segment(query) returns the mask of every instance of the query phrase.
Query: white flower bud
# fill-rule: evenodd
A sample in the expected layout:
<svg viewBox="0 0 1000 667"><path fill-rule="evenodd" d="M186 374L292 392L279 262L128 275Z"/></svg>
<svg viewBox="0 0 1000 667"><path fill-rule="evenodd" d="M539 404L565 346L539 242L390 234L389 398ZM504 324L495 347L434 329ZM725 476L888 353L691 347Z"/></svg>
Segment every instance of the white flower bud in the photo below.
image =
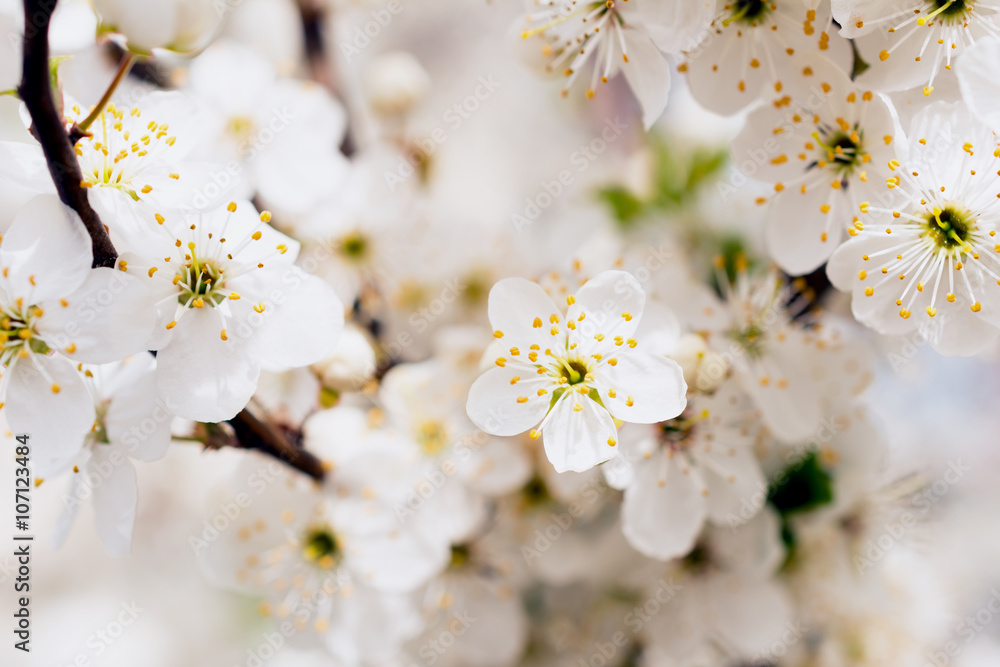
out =
<svg viewBox="0 0 1000 667"><path fill-rule="evenodd" d="M185 54L200 51L209 43L220 25L229 5L208 0L94 0L94 6L100 17L99 31L116 33L124 37L126 49L136 53L147 54L154 49L165 49Z"/></svg>
<svg viewBox="0 0 1000 667"><path fill-rule="evenodd" d="M424 97L430 85L430 77L414 56L407 52L398 51L381 55L369 66L365 84L365 93L371 105L377 113L384 115L403 114L413 109Z"/></svg>
<svg viewBox="0 0 1000 667"><path fill-rule="evenodd" d="M311 366L319 375L324 387L341 391L358 390L373 377L376 366L376 355L365 334L355 326L349 324L344 330L332 355Z"/></svg>
<svg viewBox="0 0 1000 667"><path fill-rule="evenodd" d="M729 362L721 355L709 348L704 338L695 334L685 334L678 341L676 346L670 355L682 368L686 382L691 389L708 393L715 391L727 375L729 368Z"/></svg>

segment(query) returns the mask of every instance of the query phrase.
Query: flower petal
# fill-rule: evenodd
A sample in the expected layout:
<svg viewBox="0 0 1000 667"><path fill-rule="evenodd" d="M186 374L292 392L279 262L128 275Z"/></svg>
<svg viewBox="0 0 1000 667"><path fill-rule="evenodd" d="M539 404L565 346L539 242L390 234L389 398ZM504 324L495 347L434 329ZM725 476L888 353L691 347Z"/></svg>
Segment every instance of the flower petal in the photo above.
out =
<svg viewBox="0 0 1000 667"><path fill-rule="evenodd" d="M595 373L595 385L603 402L614 417L622 421L634 423L657 423L677 416L685 409L687 387L681 367L674 361L662 356L631 351L614 357L616 364L605 363Z"/></svg>
<svg viewBox="0 0 1000 667"><path fill-rule="evenodd" d="M269 298L274 301L273 312L270 303L266 302L264 324L255 332L254 341L261 363L270 370L281 370L309 365L327 357L333 353L344 325L344 308L333 289L325 282L293 266L275 281L276 286L269 293Z"/></svg>
<svg viewBox="0 0 1000 667"><path fill-rule="evenodd" d="M560 398L542 431L546 455L557 472L575 471L581 473L616 456L617 430L609 412L591 399L569 389L567 395Z"/></svg>
<svg viewBox="0 0 1000 667"><path fill-rule="evenodd" d="M562 313L541 286L529 280L515 277L499 281L491 289L488 302L489 319L494 331L502 334L502 341L508 340L520 345L535 343L543 346L549 343L550 319L554 316L562 320ZM536 318L543 324L537 327Z"/></svg>
<svg viewBox="0 0 1000 667"><path fill-rule="evenodd" d="M66 466L79 451L95 420L94 403L84 381L73 365L65 359L34 354L28 357L17 360L8 372L13 374L8 381L5 410L9 427L14 434L30 434L32 443L32 462L35 476L44 478Z"/></svg>
<svg viewBox="0 0 1000 667"><path fill-rule="evenodd" d="M216 422L231 418L244 408L256 389L260 367L249 346L242 339L220 340L221 324L217 314L208 309L190 311L183 316L175 329L171 342L159 351L157 357L157 385L160 397L181 417L204 422Z"/></svg>
<svg viewBox="0 0 1000 667"><path fill-rule="evenodd" d="M5 286L11 299L23 298L26 306L37 304L43 300L64 297L81 285L88 274L93 259L91 241L78 215L53 195L43 195L31 199L18 213L0 245L0 264L6 272Z"/></svg>
<svg viewBox="0 0 1000 667"><path fill-rule="evenodd" d="M648 557L665 560L682 556L692 550L706 516L706 503L700 481L685 464L681 464L680 457L661 452L638 465L635 482L625 491L622 509L623 533L633 547Z"/></svg>
<svg viewBox="0 0 1000 667"><path fill-rule="evenodd" d="M552 382L534 379L535 375L532 371L517 373L517 367L510 367L491 369L478 378L470 389L467 401L467 414L474 424L487 433L500 436L511 436L519 434L537 425L548 411L552 394L538 395L538 391ZM523 379L512 382L515 378L523 375Z"/></svg>
<svg viewBox="0 0 1000 667"><path fill-rule="evenodd" d="M632 274L622 271L605 271L585 283L576 293L566 315L567 321L573 320L576 328L570 332L570 342L578 344L577 351L586 357L599 349L603 350L612 345L616 337L627 339L633 336L639 324L644 309L646 297L641 285ZM598 335L603 341L597 340Z"/></svg>
<svg viewBox="0 0 1000 667"><path fill-rule="evenodd" d="M88 466L90 472L102 480L93 488L94 516L96 530L107 552L113 556L121 556L129 553L136 513L137 495L137 487L135 471L132 463L122 449L112 446L96 446Z"/></svg>
<svg viewBox="0 0 1000 667"><path fill-rule="evenodd" d="M58 347L65 355L77 361L100 364L115 361L147 349L146 344L154 327L155 313L150 302L149 291L139 278L121 271L108 268L89 269L80 288L59 301L48 301L43 304L45 313L38 323L38 331L50 346Z"/></svg>

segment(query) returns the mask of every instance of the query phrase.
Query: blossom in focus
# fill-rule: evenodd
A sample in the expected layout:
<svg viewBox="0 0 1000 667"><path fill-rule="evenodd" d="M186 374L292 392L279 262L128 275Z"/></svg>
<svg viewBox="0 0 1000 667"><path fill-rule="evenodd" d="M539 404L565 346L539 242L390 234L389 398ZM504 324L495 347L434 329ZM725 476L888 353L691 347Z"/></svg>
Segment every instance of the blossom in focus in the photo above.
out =
<svg viewBox="0 0 1000 667"><path fill-rule="evenodd" d="M680 367L672 360L642 351L633 335L641 318L646 298L640 285L630 274L609 270L586 282L567 302L565 312L555 304L538 284L519 278L504 279L492 288L489 300L489 317L499 351L493 368L482 375L470 389L467 408L471 420L484 431L497 435L514 435L529 430L532 438L544 437L545 451L557 471L583 471L617 455L618 434L615 422L654 423L676 417L684 409L686 387Z"/></svg>
<svg viewBox="0 0 1000 667"><path fill-rule="evenodd" d="M1000 146L994 133L960 105L937 102L915 115L906 140L889 166L894 170L886 185L904 198L896 207L885 207L863 201L854 237L837 250L826 269L835 287L852 293L852 311L859 321L885 334L904 334L918 330L939 353L966 356L985 350L1000 334L1000 247L994 239L1000 220Z"/></svg>
<svg viewBox="0 0 1000 667"><path fill-rule="evenodd" d="M832 0L833 15L841 26L841 36L853 38L870 69L862 75L859 84L885 91L897 91L921 87L925 96L932 96L936 79L951 69L968 47L989 36L996 36L1000 27L1000 3L995 0L854 0Z"/></svg>
<svg viewBox="0 0 1000 667"><path fill-rule="evenodd" d="M766 232L767 246L779 266L793 275L808 274L823 264L843 240L848 229L857 220L859 204L885 192L884 181L891 173L886 165L893 155L894 126L890 109L882 98L853 84L839 66L818 53L806 53L795 60L800 67L784 80L782 100L753 110L739 136L732 143L731 150L735 163L752 165L754 178L774 184L773 204L769 210Z"/></svg>
<svg viewBox="0 0 1000 667"><path fill-rule="evenodd" d="M200 208L225 201L197 196L213 168L213 164L193 159L191 155L204 136L201 121L189 98L178 92L157 91L149 93L131 108L121 108L111 102L107 105L88 129L89 135L80 139L74 147L89 200L116 240L119 233L137 226L136 220L168 207ZM40 145L3 140L0 144L0 175L34 192L55 193ZM69 122L80 123L92 110L67 98L65 113Z"/></svg>
<svg viewBox="0 0 1000 667"><path fill-rule="evenodd" d="M344 322L343 306L328 285L294 265L300 244L269 226L270 212L259 213L250 202L230 203L226 208L208 213L178 213L156 214L144 241L134 243L135 252L123 254L118 265L147 285L158 317L154 335L149 340L150 349L157 350L157 382L161 397L175 407L178 416L211 423L232 417L246 405L255 391L260 369L277 370L310 365L331 354Z"/></svg>

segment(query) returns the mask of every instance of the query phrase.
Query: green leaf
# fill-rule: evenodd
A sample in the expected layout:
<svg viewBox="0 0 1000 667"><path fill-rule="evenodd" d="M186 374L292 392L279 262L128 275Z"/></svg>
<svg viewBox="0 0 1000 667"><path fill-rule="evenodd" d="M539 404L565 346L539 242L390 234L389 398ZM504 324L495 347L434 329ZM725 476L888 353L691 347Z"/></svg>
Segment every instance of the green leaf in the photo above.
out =
<svg viewBox="0 0 1000 667"><path fill-rule="evenodd" d="M804 458L786 468L783 475L778 478L783 480L780 484L772 484L769 488L768 500L781 515L812 510L832 502L834 495L831 475L822 465L816 452L811 452Z"/></svg>
<svg viewBox="0 0 1000 667"><path fill-rule="evenodd" d="M598 191L598 198L609 205L616 220L625 226L629 226L644 213L646 205L622 186L611 186Z"/></svg>

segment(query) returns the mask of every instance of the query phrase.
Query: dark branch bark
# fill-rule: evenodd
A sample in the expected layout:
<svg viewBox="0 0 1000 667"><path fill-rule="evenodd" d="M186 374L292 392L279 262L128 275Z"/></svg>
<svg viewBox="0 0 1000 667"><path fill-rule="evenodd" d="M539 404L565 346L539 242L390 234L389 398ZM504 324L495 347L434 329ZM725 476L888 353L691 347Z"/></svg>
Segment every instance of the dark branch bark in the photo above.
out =
<svg viewBox="0 0 1000 667"><path fill-rule="evenodd" d="M48 36L50 21L58 0L24 0L25 26L22 77L18 92L32 119L32 131L41 146L60 199L80 216L92 240L93 267L113 267L118 256L105 227L90 204L72 139L67 131L55 102L50 81ZM238 440L232 446L258 450L274 457L318 480L322 480L325 473L322 464L316 457L292 443L284 435L244 410L229 422ZM83 135L76 133L76 139Z"/></svg>
<svg viewBox="0 0 1000 667"><path fill-rule="evenodd" d="M92 240L93 267L113 267L118 255L105 228L90 204L75 151L54 100L50 80L48 34L51 17L58 0L24 0L25 24L22 77L18 92L32 119L32 132L40 143L59 197L67 205L78 213Z"/></svg>
<svg viewBox="0 0 1000 667"><path fill-rule="evenodd" d="M262 422L245 408L235 417L228 422L234 431L240 447L257 450L280 460L318 481L323 481L326 472L322 463L318 458L300 446L293 443L276 429Z"/></svg>
<svg viewBox="0 0 1000 667"><path fill-rule="evenodd" d="M324 32L323 24L326 17L326 11L319 3L312 0L303 0L299 5L303 33L305 55L308 63L311 75L314 80L327 88L331 93L340 98L342 103L346 104L346 100L341 95L337 73L330 63ZM346 156L351 157L356 151L349 125L339 149Z"/></svg>

